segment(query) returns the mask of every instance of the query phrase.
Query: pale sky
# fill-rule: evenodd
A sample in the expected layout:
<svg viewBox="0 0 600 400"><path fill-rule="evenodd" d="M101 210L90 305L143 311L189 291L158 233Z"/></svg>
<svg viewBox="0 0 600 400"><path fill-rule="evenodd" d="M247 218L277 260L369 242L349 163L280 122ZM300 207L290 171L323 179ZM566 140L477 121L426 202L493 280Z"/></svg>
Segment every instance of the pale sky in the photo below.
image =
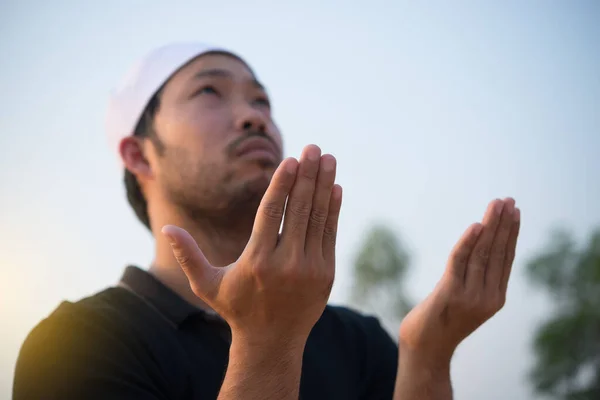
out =
<svg viewBox="0 0 600 400"><path fill-rule="evenodd" d="M125 200L121 171L102 131L108 92L135 59L153 47L174 40L202 40L233 48L248 60L271 93L276 118L284 135L287 156L298 156L304 144L316 143L339 159L339 182L346 189L339 235L337 277L330 303L346 305L352 259L365 229L373 222L387 221L401 236L415 256L408 286L414 299L423 299L439 279L451 248L468 224L480 219L489 200L513 195L522 210L522 233L505 308L459 347L452 368L456 400L527 400L533 398L525 376L532 362L530 343L533 330L552 308L546 297L530 288L523 275L525 261L546 242L550 228L563 224L582 240L600 220L600 3L595 1L414 2L404 1L308 1L285 4L267 1L41 1L0 1L0 262L3 268L0 283L0 398L10 398L14 365L21 342L32 328L64 299L75 301L115 283L128 262L146 267L152 256L152 238L138 222Z"/></svg>

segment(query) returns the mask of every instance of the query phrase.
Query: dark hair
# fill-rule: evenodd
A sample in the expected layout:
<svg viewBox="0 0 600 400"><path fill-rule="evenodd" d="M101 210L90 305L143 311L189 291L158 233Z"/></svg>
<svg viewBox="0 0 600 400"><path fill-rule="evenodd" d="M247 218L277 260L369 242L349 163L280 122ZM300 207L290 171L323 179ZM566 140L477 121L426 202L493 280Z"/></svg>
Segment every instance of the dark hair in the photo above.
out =
<svg viewBox="0 0 600 400"><path fill-rule="evenodd" d="M164 146L156 134L154 127L154 117L160 105L160 96L164 88L171 78L169 78L157 91L148 103L139 120L134 131L134 136L140 138L151 140L155 146L159 155L164 151ZM147 202L143 194L136 178L130 171L125 168L124 177L127 199L140 221L151 231L151 227L147 207ZM203 54L213 53L230 55L245 64L254 76L254 73L246 63L240 58L228 52L212 51ZM194 61L197 57L183 65L180 69ZM173 76L177 71L170 75Z"/></svg>
<svg viewBox="0 0 600 400"><path fill-rule="evenodd" d="M150 221L147 208L147 202L141 190L139 183L134 175L125 167L124 174L124 182L128 201L140 221L151 231ZM162 148L162 144L159 140L154 129L154 118L160 104L160 91L153 96L144 110L136 126L133 136L146 139L150 139L156 146L159 152Z"/></svg>

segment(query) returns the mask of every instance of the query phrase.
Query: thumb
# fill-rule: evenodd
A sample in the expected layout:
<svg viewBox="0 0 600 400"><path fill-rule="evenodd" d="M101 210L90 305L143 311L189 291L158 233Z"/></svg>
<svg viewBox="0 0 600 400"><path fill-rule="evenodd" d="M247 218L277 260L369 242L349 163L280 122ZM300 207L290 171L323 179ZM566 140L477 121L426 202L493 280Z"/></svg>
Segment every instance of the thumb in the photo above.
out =
<svg viewBox="0 0 600 400"><path fill-rule="evenodd" d="M185 230L176 226L171 225L167 225L162 228L162 232L169 242L175 257L188 278L191 287L194 293L210 305L212 299L214 295L218 290L222 275L221 269L212 266L201 251L193 237Z"/></svg>

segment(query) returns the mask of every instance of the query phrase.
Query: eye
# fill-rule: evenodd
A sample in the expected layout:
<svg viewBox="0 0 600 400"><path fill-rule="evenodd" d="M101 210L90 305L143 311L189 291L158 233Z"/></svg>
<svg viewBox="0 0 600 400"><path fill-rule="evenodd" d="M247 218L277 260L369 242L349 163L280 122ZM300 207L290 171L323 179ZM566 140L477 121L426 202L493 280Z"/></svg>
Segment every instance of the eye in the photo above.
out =
<svg viewBox="0 0 600 400"><path fill-rule="evenodd" d="M259 97L254 101L258 104L261 105L268 107L270 107L270 102L268 98L264 97Z"/></svg>
<svg viewBox="0 0 600 400"><path fill-rule="evenodd" d="M196 93L197 95L204 94L218 94L217 90L212 86L208 85L209 86L204 86L197 91Z"/></svg>

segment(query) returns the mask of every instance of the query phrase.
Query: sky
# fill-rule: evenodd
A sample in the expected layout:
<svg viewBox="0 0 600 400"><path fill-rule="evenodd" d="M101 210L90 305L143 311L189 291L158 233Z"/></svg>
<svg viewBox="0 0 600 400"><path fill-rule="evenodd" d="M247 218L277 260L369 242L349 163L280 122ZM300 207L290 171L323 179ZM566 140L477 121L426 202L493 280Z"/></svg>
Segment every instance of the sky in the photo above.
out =
<svg viewBox="0 0 600 400"><path fill-rule="evenodd" d="M551 228L565 226L581 243L600 222L600 51L600 3L593 1L418 2L404 1L316 1L290 2L106 0L102 2L1 0L0 5L0 209L0 399L10 398L15 359L26 334L64 300L75 301L116 283L128 263L146 267L154 254L152 237L137 220L125 200L121 168L103 133L108 93L135 60L151 48L175 40L201 40L232 48L247 60L270 91L276 119L284 135L286 156L298 156L305 144L314 143L338 158L338 181L345 189L338 239L337 275L330 303L347 305L353 259L369 225L382 221L393 228L414 257L406 288L416 301L425 298L440 278L450 249L470 223L480 220L490 199L512 195L523 212L521 234L505 308L460 345L453 360L452 376L456 400L534 399L526 375L534 360L530 348L533 331L552 311L552 299L530 286L523 271L527 260L546 245Z"/></svg>

